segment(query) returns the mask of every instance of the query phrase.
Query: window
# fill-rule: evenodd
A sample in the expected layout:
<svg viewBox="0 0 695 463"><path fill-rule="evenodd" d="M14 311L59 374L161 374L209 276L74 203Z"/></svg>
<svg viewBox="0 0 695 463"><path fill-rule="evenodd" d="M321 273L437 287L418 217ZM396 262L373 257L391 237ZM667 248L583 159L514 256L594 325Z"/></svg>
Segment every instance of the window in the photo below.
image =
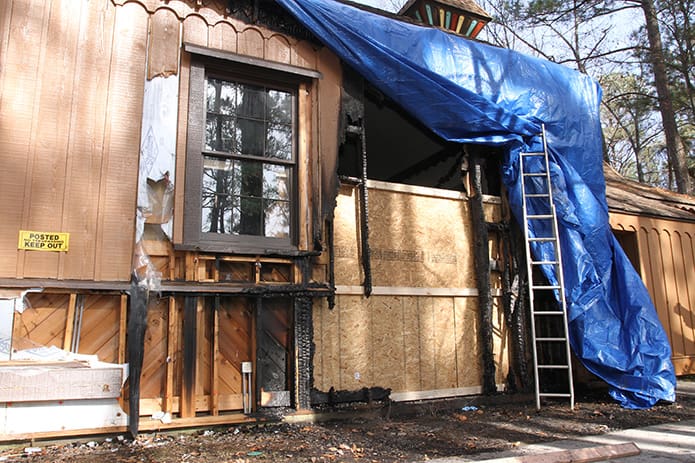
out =
<svg viewBox="0 0 695 463"><path fill-rule="evenodd" d="M295 244L295 201L297 157L297 97L299 82L294 76L278 75L274 80L271 72L236 63L212 64L195 60L191 66L188 137L187 145L184 243L212 251L257 251L263 249L291 249Z"/></svg>

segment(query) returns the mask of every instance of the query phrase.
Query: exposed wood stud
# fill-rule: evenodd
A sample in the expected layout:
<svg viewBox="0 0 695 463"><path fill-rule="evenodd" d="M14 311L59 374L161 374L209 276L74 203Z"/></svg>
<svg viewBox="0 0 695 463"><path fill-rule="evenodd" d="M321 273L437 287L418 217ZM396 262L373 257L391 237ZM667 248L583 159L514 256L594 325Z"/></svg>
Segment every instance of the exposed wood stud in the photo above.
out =
<svg viewBox="0 0 695 463"><path fill-rule="evenodd" d="M117 353L118 363L122 364L126 363L126 349L127 327L128 296L123 293L120 297L119 327L118 334L118 355Z"/></svg>
<svg viewBox="0 0 695 463"><path fill-rule="evenodd" d="M77 296L77 294L71 293L70 295L65 326L65 331L63 345L63 350L70 351L72 346L75 315Z"/></svg>
<svg viewBox="0 0 695 463"><path fill-rule="evenodd" d="M213 321L212 338L212 347L211 352L212 356L211 363L211 402L210 411L213 416L219 415L219 393L220 351L219 341L220 331L219 308L219 296L216 296L212 310Z"/></svg>
<svg viewBox="0 0 695 463"><path fill-rule="evenodd" d="M183 371L180 410L181 418L190 418L195 416L196 406L195 396L197 357L197 314L198 298L194 296L187 296L184 300L183 327Z"/></svg>

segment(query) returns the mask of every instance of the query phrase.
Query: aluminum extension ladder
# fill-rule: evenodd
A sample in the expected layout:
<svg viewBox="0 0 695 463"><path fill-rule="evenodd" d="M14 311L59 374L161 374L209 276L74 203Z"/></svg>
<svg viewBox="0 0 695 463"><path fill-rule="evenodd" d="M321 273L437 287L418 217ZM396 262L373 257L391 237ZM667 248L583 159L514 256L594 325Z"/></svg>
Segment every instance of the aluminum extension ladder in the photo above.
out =
<svg viewBox="0 0 695 463"><path fill-rule="evenodd" d="M542 397L562 397L570 399L570 408L574 409L574 393L567 319L567 312L561 254L555 206L553 200L546 139L545 126L542 126L542 131L539 135L542 142L542 151L520 153L520 167L525 246L527 263L530 307L536 406L540 410ZM554 267L558 282L552 285L540 275L540 266L549 265ZM533 242L546 246L541 260L532 256L530 247ZM561 304L557 303L553 293L559 293ZM532 224L536 233L532 236L529 228ZM539 283L539 276L544 279Z"/></svg>

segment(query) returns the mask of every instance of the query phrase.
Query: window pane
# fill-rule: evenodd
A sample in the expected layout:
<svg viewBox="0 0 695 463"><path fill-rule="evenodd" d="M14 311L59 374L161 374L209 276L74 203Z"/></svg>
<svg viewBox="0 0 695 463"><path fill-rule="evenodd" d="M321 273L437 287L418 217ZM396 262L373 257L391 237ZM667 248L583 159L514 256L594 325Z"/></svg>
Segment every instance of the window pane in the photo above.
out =
<svg viewBox="0 0 695 463"><path fill-rule="evenodd" d="M292 160L292 130L291 126L277 124L273 124L269 126L267 134L266 155L269 157L287 160Z"/></svg>
<svg viewBox="0 0 695 463"><path fill-rule="evenodd" d="M208 78L206 88L207 110L209 112L227 115L231 115L236 113L237 87L235 83L212 78Z"/></svg>
<svg viewBox="0 0 695 463"><path fill-rule="evenodd" d="M239 118L237 124L236 137L237 137L239 153L246 155L262 156L264 151L265 131L265 122L256 120Z"/></svg>
<svg viewBox="0 0 695 463"><path fill-rule="evenodd" d="M238 116L252 118L260 120L264 120L266 95L265 90L261 87L239 84L238 105L237 112Z"/></svg>
<svg viewBox="0 0 695 463"><path fill-rule="evenodd" d="M240 214L238 218L238 223L234 225L238 228L240 235L261 235L262 232L261 228L262 206L262 199L256 198L240 197Z"/></svg>
<svg viewBox="0 0 695 463"><path fill-rule="evenodd" d="M276 123L291 124L292 122L292 94L283 91L268 89L268 110L267 119L272 122Z"/></svg>
<svg viewBox="0 0 695 463"><path fill-rule="evenodd" d="M264 224L266 237L285 238L289 237L290 227L290 207L288 202L284 201L277 201L269 200L265 202L265 220Z"/></svg>
<svg viewBox="0 0 695 463"><path fill-rule="evenodd" d="M267 199L272 199L289 200L289 178L290 170L288 167L270 164L263 164L263 197Z"/></svg>
<svg viewBox="0 0 695 463"><path fill-rule="evenodd" d="M208 114L206 123L205 146L207 151L232 152L236 144L234 138L235 133L234 128L234 120L227 116L217 116Z"/></svg>
<svg viewBox="0 0 695 463"><path fill-rule="evenodd" d="M205 157L204 162L202 185L202 198L201 231L211 233L231 233L230 226L234 203L233 187L235 174L235 170L232 161L217 158Z"/></svg>

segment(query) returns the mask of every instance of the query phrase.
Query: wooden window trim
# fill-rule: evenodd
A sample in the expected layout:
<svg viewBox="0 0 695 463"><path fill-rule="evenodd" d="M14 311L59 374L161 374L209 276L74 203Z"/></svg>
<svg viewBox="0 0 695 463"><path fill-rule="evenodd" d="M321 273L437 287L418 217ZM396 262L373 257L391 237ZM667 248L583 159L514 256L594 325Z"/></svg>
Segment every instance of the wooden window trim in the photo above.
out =
<svg viewBox="0 0 695 463"><path fill-rule="evenodd" d="M292 255L297 253L300 243L300 201L297 184L302 176L299 171L306 164L302 159L310 154L299 145L299 132L308 129L300 126L307 121L299 114L295 114L296 147L294 160L290 162L278 161L278 165L291 164L292 170L290 215L291 214L290 239L256 236L223 234L219 236L204 233L200 230L201 210L201 194L204 150L205 110L205 79L207 74L245 82L266 84L293 91L295 98L296 111L299 111L299 94L303 84L320 74L312 72L290 72L285 68L302 69L289 66L257 66L258 62L269 63L258 59L249 60L231 59L232 63L215 58L226 58L239 55L223 52L217 53L201 53L192 57L190 66L186 149L185 158L185 179L183 233L183 242L175 247L179 249L191 249L223 253L256 253L284 255ZM210 50L201 47L187 46L186 51Z"/></svg>

